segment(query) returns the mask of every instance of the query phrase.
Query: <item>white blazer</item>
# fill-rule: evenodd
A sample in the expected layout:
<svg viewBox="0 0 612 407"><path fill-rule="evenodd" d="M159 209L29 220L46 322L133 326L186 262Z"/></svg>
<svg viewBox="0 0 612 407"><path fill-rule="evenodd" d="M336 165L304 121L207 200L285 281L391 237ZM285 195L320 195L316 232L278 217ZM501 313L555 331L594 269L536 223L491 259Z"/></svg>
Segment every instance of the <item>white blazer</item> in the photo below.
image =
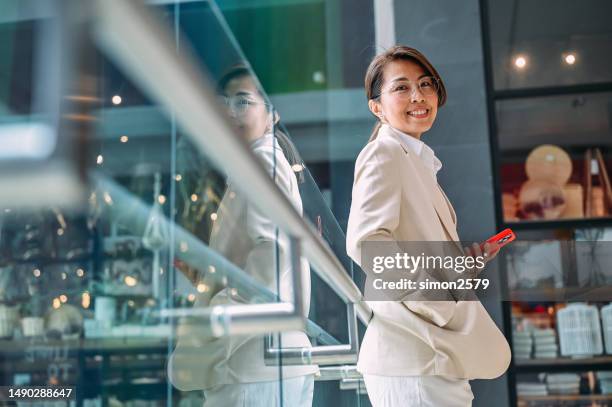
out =
<svg viewBox="0 0 612 407"><path fill-rule="evenodd" d="M245 196L234 188L230 179L227 190L222 199L211 235L210 246L274 293L278 282L281 300L291 301L293 294L291 270L291 256L288 237L266 216L250 204ZM234 336L219 338L204 337L193 324L179 327L178 342L169 366L170 377L174 386L184 391L210 388L214 386L229 384L274 381L279 380L279 366L266 366L263 357L264 344L262 335ZM278 186L301 214L303 209L296 176L273 135L269 134L255 141L252 146L253 151ZM239 293L234 294L230 288L213 287L210 293L200 294L194 306L206 307L223 304L245 304ZM304 331L283 332L281 342L283 347L310 347L311 343ZM314 365L283 366L283 379L318 373L318 367ZM307 261L302 257L302 286L308 315L310 293L310 269Z"/></svg>
<svg viewBox="0 0 612 407"><path fill-rule="evenodd" d="M359 356L358 369L361 373L388 376L437 375L458 378L474 379L494 378L503 374L509 365L511 353L507 341L479 301L367 301L374 313L365 334ZM347 234L347 252L356 263L361 265L361 243L365 241L456 241L457 249L462 251L456 227L457 221L453 207L437 182L431 170L425 167L419 158L387 124L380 127L377 138L366 145L357 158Z"/></svg>

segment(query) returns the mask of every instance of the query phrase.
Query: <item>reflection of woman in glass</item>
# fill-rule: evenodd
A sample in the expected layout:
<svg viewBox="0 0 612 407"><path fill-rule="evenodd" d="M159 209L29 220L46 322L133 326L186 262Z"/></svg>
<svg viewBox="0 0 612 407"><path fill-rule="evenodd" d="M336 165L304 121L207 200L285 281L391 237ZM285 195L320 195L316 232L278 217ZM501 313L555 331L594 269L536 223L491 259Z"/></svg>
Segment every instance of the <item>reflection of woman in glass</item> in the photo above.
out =
<svg viewBox="0 0 612 407"><path fill-rule="evenodd" d="M180 388L204 388L206 406L279 406L281 402L286 406L311 406L312 402L316 366L282 366L282 373L278 366L266 366L263 359L264 343L262 336L233 336L217 339L209 339L191 354L192 359L198 360L202 369L195 382L182 387L177 381L181 368L176 350L173 363L174 383ZM292 281L288 238L267 217L248 202L248 197L234 188L231 181L221 201L210 239L210 246L285 301L292 301ZM235 67L221 79L220 86L236 130L249 142L254 153L298 211L302 214L302 203L298 187L298 179L291 166L299 162L299 155L285 134L273 132L278 116L265 100L255 79L246 67ZM217 305L247 303L233 287L209 287L198 300L196 306L208 307ZM281 347L311 347L310 341L304 332L289 332L281 334ZM303 288L307 304L310 296L309 264L302 258ZM193 338L183 338L189 333L183 332L178 342L193 343ZM279 386L282 377L282 393Z"/></svg>
<svg viewBox="0 0 612 407"><path fill-rule="evenodd" d="M433 126L438 108L447 100L444 85L434 66L419 52L409 47L397 46L375 57L366 72L365 84L370 110L379 120L368 143L361 152L356 162L352 201L347 233L347 251L353 260L361 264L361 243L365 241L387 242L394 247L401 241L433 242L458 241L455 212L438 183L436 175L441 166L432 149L421 141L421 136ZM374 407L447 406L470 406L473 398L468 379L493 378L503 374L509 364L510 350L506 340L479 301L369 301L374 313L365 334L359 356L358 369L363 375L368 393ZM491 259L495 248L484 246ZM483 255L476 246L474 256Z"/></svg>

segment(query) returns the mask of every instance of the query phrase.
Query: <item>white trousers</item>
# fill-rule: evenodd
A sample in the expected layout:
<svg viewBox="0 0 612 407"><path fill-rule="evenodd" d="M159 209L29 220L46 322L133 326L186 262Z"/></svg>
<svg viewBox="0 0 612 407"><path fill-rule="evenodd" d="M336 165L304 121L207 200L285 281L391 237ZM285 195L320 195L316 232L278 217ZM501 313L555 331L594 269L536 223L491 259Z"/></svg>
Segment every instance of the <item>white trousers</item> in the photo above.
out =
<svg viewBox="0 0 612 407"><path fill-rule="evenodd" d="M470 407L474 398L468 380L450 378L439 376L418 376L400 377L369 375L363 375L366 388L372 407Z"/></svg>
<svg viewBox="0 0 612 407"><path fill-rule="evenodd" d="M245 383L217 386L204 392L205 399L203 407L284 407L288 406L295 407L311 407L312 405L314 386L314 375L290 378L282 380L282 402L281 404L280 385L280 381L249 383Z"/></svg>

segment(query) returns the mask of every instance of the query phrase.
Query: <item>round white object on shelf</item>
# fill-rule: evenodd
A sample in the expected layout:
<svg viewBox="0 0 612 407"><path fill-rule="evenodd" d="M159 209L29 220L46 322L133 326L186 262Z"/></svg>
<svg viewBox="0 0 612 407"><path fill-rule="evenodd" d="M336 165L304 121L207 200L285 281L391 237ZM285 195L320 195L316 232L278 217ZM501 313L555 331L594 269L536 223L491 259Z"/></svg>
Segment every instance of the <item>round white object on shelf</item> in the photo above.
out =
<svg viewBox="0 0 612 407"><path fill-rule="evenodd" d="M557 146L546 144L537 147L531 151L527 158L525 166L527 177L531 180L539 180L551 182L560 186L566 184L570 177L572 172L572 163L569 155L564 150Z"/></svg>
<svg viewBox="0 0 612 407"><path fill-rule="evenodd" d="M45 318L46 320L46 329L56 331L64 335L78 335L82 332L83 326L83 317L78 308L70 304L65 304L57 309L51 309L47 314Z"/></svg>

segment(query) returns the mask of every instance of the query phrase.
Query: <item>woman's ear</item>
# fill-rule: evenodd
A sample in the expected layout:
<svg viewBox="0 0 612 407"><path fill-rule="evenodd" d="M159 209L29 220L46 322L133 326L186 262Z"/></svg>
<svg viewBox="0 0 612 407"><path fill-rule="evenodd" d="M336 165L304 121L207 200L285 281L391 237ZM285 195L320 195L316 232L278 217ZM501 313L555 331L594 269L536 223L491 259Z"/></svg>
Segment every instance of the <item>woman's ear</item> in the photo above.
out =
<svg viewBox="0 0 612 407"><path fill-rule="evenodd" d="M383 119L382 106L380 102L373 99L368 100L368 106L371 112L377 117L381 120Z"/></svg>
<svg viewBox="0 0 612 407"><path fill-rule="evenodd" d="M279 113L278 115L278 110L277 112L274 108L273 113L274 111L273 116L273 122L275 125L279 122L280 118Z"/></svg>

